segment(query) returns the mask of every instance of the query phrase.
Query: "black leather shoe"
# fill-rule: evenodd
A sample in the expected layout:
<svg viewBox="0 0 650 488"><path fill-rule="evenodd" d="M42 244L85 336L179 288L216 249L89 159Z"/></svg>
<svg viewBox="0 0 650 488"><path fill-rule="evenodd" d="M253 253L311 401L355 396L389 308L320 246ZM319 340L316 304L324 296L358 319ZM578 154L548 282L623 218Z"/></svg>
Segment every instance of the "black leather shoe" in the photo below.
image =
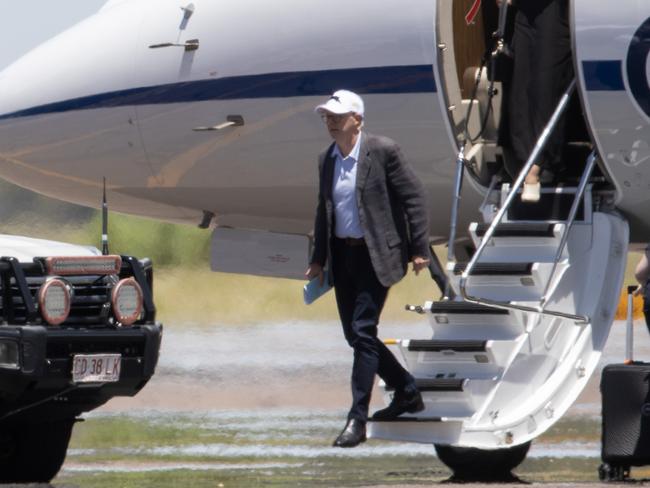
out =
<svg viewBox="0 0 650 488"><path fill-rule="evenodd" d="M366 428L365 423L357 419L350 419L345 427L333 443L333 447L338 447L349 448L354 447L366 441Z"/></svg>
<svg viewBox="0 0 650 488"><path fill-rule="evenodd" d="M422 411L425 407L420 392L416 390L413 392L407 393L399 391L396 392L389 406L374 413L371 420L391 420L405 413L414 413Z"/></svg>

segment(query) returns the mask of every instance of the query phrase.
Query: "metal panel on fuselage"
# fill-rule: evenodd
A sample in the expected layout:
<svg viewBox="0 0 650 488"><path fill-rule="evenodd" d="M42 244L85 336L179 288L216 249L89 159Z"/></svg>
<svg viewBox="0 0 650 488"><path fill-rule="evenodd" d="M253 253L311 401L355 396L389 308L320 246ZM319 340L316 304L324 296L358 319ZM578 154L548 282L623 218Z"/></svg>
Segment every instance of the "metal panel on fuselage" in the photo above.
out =
<svg viewBox="0 0 650 488"><path fill-rule="evenodd" d="M136 112L126 89L134 85L137 66L133 56L144 14L142 2L120 2L83 21L38 47L0 73L0 174L10 181L52 197L89 206L97 206L101 200L102 178L106 176L111 204L114 209L166 220L200 219L200 212L179 208L122 195L118 198L111 194L113 190L136 181L145 181L152 176L136 122Z"/></svg>
<svg viewBox="0 0 650 488"><path fill-rule="evenodd" d="M303 2L295 0L272 4L252 0L225 4L202 0L194 2L196 9L183 32L178 29L181 14L173 2L151 2L151 19L144 22L138 54L139 86L149 86L164 79L168 86L157 93L171 102L137 106L138 121L154 176L145 187L124 188L124 192L216 212L220 224L241 227L264 228L288 232L306 232L311 228L316 195L316 155L331 142L314 108L328 93L343 87L361 92L366 102L366 129L397 139L427 187L436 230L444 236L448 212L440 212L440 195L446 204L453 156L442 119L433 73L435 42L433 36L434 2L412 1L389 13L370 0L355 2ZM163 50L152 52L144 46L167 39L200 39L199 51ZM192 133L193 127L217 125L233 114L242 116L246 125L219 132ZM183 93L175 93L178 82L186 82ZM196 89L196 99L183 98ZM185 102L174 104L174 96Z"/></svg>
<svg viewBox="0 0 650 488"><path fill-rule="evenodd" d="M183 24L183 11L171 0L137 0L116 3L50 44L48 56L29 54L18 69L9 69L0 80L0 157L8 151L21 158L5 158L0 173L13 181L50 195L88 205L98 205L96 182L106 175L110 187L125 197L111 200L116 210L176 221L187 219L195 224L201 210L215 211L221 224L293 232L310 231L316 195L316 155L331 142L313 107L331 92L343 87L359 91L367 102L366 129L396 139L426 186L430 199L433 235L446 235L454 152L448 138L433 73L435 60L435 2L416 0L388 10L370 0L349 3L342 0L310 2L294 0L272 3L251 0L233 3L196 0L194 14ZM66 70L58 69L46 90L30 82L12 102L3 99L4 86L15 86L45 63L55 67L66 62ZM243 115L245 126L218 132L193 132L194 127L216 125L232 114ZM193 52L180 47L150 49L151 44L185 41L198 38L201 47ZM83 44L86 48L74 62L69 59L70 46ZM29 138L14 137L21 124L27 124ZM33 147L52 147L54 134L59 143L54 151L34 151ZM132 27L122 32L125 23Z"/></svg>
<svg viewBox="0 0 650 488"><path fill-rule="evenodd" d="M579 84L590 128L595 139L604 164L617 189L617 206L630 220L631 240L637 242L650 240L650 88L648 82L650 78L650 3L645 0L622 0L618 2L599 0L574 0L573 7L575 54L579 77Z"/></svg>

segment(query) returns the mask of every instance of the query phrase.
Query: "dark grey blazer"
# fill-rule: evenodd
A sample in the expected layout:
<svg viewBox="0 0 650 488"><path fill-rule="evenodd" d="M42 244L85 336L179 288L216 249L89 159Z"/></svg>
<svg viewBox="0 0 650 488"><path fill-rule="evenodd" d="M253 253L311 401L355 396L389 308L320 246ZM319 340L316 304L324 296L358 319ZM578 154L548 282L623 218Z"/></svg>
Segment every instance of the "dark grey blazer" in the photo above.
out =
<svg viewBox="0 0 650 488"><path fill-rule="evenodd" d="M413 256L429 257L428 222L426 199L422 185L406 161L398 145L389 138L362 133L356 180L356 195L360 222L373 266L379 280L384 286L389 287L401 280L406 273L408 263ZM329 269L330 285L333 279L331 269L331 242L334 226L332 191L335 160L332 156L334 143L319 156L319 193L314 230L314 248L311 261Z"/></svg>

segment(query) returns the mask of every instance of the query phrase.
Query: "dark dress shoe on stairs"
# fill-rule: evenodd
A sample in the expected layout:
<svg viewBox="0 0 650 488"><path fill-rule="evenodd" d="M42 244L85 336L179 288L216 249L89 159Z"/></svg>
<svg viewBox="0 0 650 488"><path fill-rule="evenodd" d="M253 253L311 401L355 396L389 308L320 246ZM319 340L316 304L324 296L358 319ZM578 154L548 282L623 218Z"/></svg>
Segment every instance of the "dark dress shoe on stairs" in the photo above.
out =
<svg viewBox="0 0 650 488"><path fill-rule="evenodd" d="M350 419L342 431L333 443L333 447L338 447L349 448L354 447L366 441L366 428L365 423L357 419Z"/></svg>
<svg viewBox="0 0 650 488"><path fill-rule="evenodd" d="M425 407L420 393L417 389L410 392L396 391L390 404L385 408L374 413L371 420L392 420L405 413L416 413L422 411Z"/></svg>

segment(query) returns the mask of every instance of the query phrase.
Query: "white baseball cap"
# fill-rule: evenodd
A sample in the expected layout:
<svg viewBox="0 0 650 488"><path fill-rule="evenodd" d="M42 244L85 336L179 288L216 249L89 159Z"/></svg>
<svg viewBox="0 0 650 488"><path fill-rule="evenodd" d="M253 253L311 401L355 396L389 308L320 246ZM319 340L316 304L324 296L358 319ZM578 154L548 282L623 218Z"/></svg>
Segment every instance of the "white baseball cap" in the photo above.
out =
<svg viewBox="0 0 650 488"><path fill-rule="evenodd" d="M319 113L328 112L335 114L355 113L363 117L364 115L364 103L361 97L355 93L347 90L339 90L334 92L326 102L316 107L315 111Z"/></svg>

